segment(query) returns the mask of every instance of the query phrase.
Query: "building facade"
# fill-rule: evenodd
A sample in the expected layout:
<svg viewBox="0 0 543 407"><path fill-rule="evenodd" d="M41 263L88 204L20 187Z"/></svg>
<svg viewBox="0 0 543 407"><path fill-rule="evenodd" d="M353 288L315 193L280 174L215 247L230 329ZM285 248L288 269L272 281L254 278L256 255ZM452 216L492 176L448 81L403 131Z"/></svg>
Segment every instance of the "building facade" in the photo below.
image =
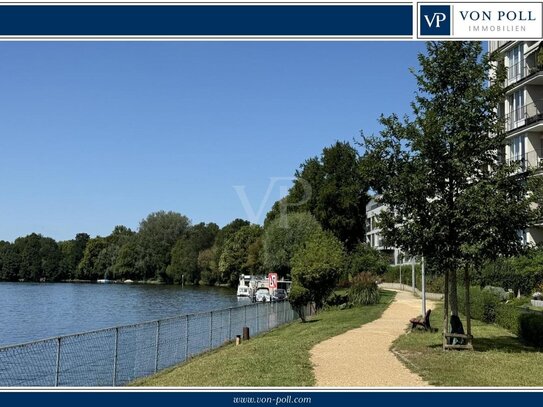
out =
<svg viewBox="0 0 543 407"><path fill-rule="evenodd" d="M369 203L366 206L366 243L371 247L381 252L387 256L391 265L410 264L412 260L403 254L400 249L393 247L387 247L384 243L378 225L378 219L379 215L386 207L378 202L376 199L371 199Z"/></svg>
<svg viewBox="0 0 543 407"><path fill-rule="evenodd" d="M506 97L504 103L498 107L498 112L504 117L507 142L505 153L505 160L510 163L515 162L520 163L520 172L529 169L543 169L543 41L490 41L489 46L489 52L499 52L501 62L507 68L507 75L505 83L506 91ZM543 225L529 228L521 233L521 237L526 243L533 244L543 242Z"/></svg>

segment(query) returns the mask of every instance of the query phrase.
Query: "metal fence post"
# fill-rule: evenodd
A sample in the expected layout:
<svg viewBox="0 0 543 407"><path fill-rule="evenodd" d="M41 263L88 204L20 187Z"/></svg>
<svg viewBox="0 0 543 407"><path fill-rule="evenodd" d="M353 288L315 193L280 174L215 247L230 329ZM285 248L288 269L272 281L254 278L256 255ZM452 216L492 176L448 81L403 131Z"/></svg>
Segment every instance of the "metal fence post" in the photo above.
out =
<svg viewBox="0 0 543 407"><path fill-rule="evenodd" d="M156 343L155 362L155 366L154 371L156 374L158 370L159 354L159 343L160 325L160 321L157 321L156 336Z"/></svg>
<svg viewBox="0 0 543 407"><path fill-rule="evenodd" d="M118 347L119 327L115 328L115 341L114 356L113 369L112 386L116 387L116 377L117 369L118 351Z"/></svg>
<svg viewBox="0 0 543 407"><path fill-rule="evenodd" d="M56 366L55 383L55 387L59 387L60 371L60 363L61 343L61 337L57 337L57 345L56 362Z"/></svg>
<svg viewBox="0 0 543 407"><path fill-rule="evenodd" d="M213 339L213 311L211 311L210 314L210 325L209 342L209 347L210 351L212 349Z"/></svg>
<svg viewBox="0 0 543 407"><path fill-rule="evenodd" d="M266 304L266 315L267 327L267 331L271 330L270 329L270 323L271 305L272 305L271 302Z"/></svg>
<svg viewBox="0 0 543 407"><path fill-rule="evenodd" d="M261 304L257 302L256 305L256 331L258 334L260 327L260 312L258 308L258 306Z"/></svg>
<svg viewBox="0 0 543 407"><path fill-rule="evenodd" d="M185 360L187 360L189 356L189 352L188 354L189 348L189 315L187 315L186 318L185 330L186 332L185 351Z"/></svg>
<svg viewBox="0 0 543 407"><path fill-rule="evenodd" d="M232 326L231 322L232 312L232 308L229 308L228 321L228 339L229 341L232 337Z"/></svg>

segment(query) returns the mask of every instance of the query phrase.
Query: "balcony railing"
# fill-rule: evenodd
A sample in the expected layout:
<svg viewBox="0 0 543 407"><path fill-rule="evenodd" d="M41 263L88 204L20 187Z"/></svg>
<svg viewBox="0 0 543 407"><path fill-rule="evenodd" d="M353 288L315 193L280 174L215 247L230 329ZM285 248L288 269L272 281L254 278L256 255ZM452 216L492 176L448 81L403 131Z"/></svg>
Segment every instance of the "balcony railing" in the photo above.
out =
<svg viewBox="0 0 543 407"><path fill-rule="evenodd" d="M537 150L533 150L521 155L510 156L506 160L508 164L519 164L519 171L523 171L539 169L543 169L543 150L539 149Z"/></svg>
<svg viewBox="0 0 543 407"><path fill-rule="evenodd" d="M536 53L532 53L526 58L514 64L507 67L507 78L505 84L506 87L511 85L535 73L539 72L543 70L543 66L537 63L536 58Z"/></svg>
<svg viewBox="0 0 543 407"><path fill-rule="evenodd" d="M543 99L540 99L533 102L520 107L518 109L514 110L505 116L505 130L509 131L543 120Z"/></svg>

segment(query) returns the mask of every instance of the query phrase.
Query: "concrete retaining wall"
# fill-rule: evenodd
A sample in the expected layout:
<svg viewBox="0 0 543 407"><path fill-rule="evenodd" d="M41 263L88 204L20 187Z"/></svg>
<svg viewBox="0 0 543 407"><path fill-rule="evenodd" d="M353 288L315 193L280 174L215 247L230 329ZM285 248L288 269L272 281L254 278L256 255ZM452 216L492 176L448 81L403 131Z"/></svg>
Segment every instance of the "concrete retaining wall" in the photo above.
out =
<svg viewBox="0 0 543 407"><path fill-rule="evenodd" d="M411 285L402 284L398 283L381 283L378 287L385 289L394 289L404 291L413 292L413 289ZM443 299L443 294L439 293L430 293L426 292L426 298L430 300L438 301ZM422 293L416 287L414 292L417 296L421 297Z"/></svg>

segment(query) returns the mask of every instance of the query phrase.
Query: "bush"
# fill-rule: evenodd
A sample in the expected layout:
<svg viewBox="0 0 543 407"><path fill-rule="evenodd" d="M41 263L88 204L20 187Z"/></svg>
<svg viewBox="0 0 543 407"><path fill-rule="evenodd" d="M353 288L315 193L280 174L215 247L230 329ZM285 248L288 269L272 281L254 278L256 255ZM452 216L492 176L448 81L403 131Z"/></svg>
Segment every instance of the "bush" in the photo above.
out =
<svg viewBox="0 0 543 407"><path fill-rule="evenodd" d="M527 343L539 347L543 347L543 314L539 312L525 312L521 311L519 319L518 336L523 339Z"/></svg>
<svg viewBox="0 0 543 407"><path fill-rule="evenodd" d="M470 309L471 317L487 323L493 323L496 319L496 309L502 300L501 291L496 289L495 287L487 287L482 290L478 287L470 287ZM464 287L458 286L458 301L460 309L465 313L465 291Z"/></svg>
<svg viewBox="0 0 543 407"><path fill-rule="evenodd" d="M543 248L538 248L530 251L528 254L509 259L499 259L484 266L482 270L473 276L473 282L481 286L491 285L513 290L515 294L520 290L521 293L526 295L532 293L537 287L543 283Z"/></svg>
<svg viewBox="0 0 543 407"><path fill-rule="evenodd" d="M325 304L326 306L331 307L337 306L348 303L349 299L347 295L340 295L336 293L334 293L326 300Z"/></svg>
<svg viewBox="0 0 543 407"><path fill-rule="evenodd" d="M500 326L517 335L519 335L519 319L521 311L518 307L512 304L499 304L496 308L496 318L495 322Z"/></svg>
<svg viewBox="0 0 543 407"><path fill-rule="evenodd" d="M299 285L293 285L289 294L288 299L291 305L294 310L299 316L301 318L302 322L306 322L304 309L306 305L311 302L311 295L309 290Z"/></svg>
<svg viewBox="0 0 543 407"><path fill-rule="evenodd" d="M348 280L362 272L366 272L378 275L383 275L388 269L389 262L387 257L379 251L365 244L359 244L346 258L344 278Z"/></svg>
<svg viewBox="0 0 543 407"><path fill-rule="evenodd" d="M371 273L364 272L359 274L353 278L352 284L348 294L349 299L352 304L359 305L363 305L378 304L380 295L378 287L376 283L375 278Z"/></svg>

